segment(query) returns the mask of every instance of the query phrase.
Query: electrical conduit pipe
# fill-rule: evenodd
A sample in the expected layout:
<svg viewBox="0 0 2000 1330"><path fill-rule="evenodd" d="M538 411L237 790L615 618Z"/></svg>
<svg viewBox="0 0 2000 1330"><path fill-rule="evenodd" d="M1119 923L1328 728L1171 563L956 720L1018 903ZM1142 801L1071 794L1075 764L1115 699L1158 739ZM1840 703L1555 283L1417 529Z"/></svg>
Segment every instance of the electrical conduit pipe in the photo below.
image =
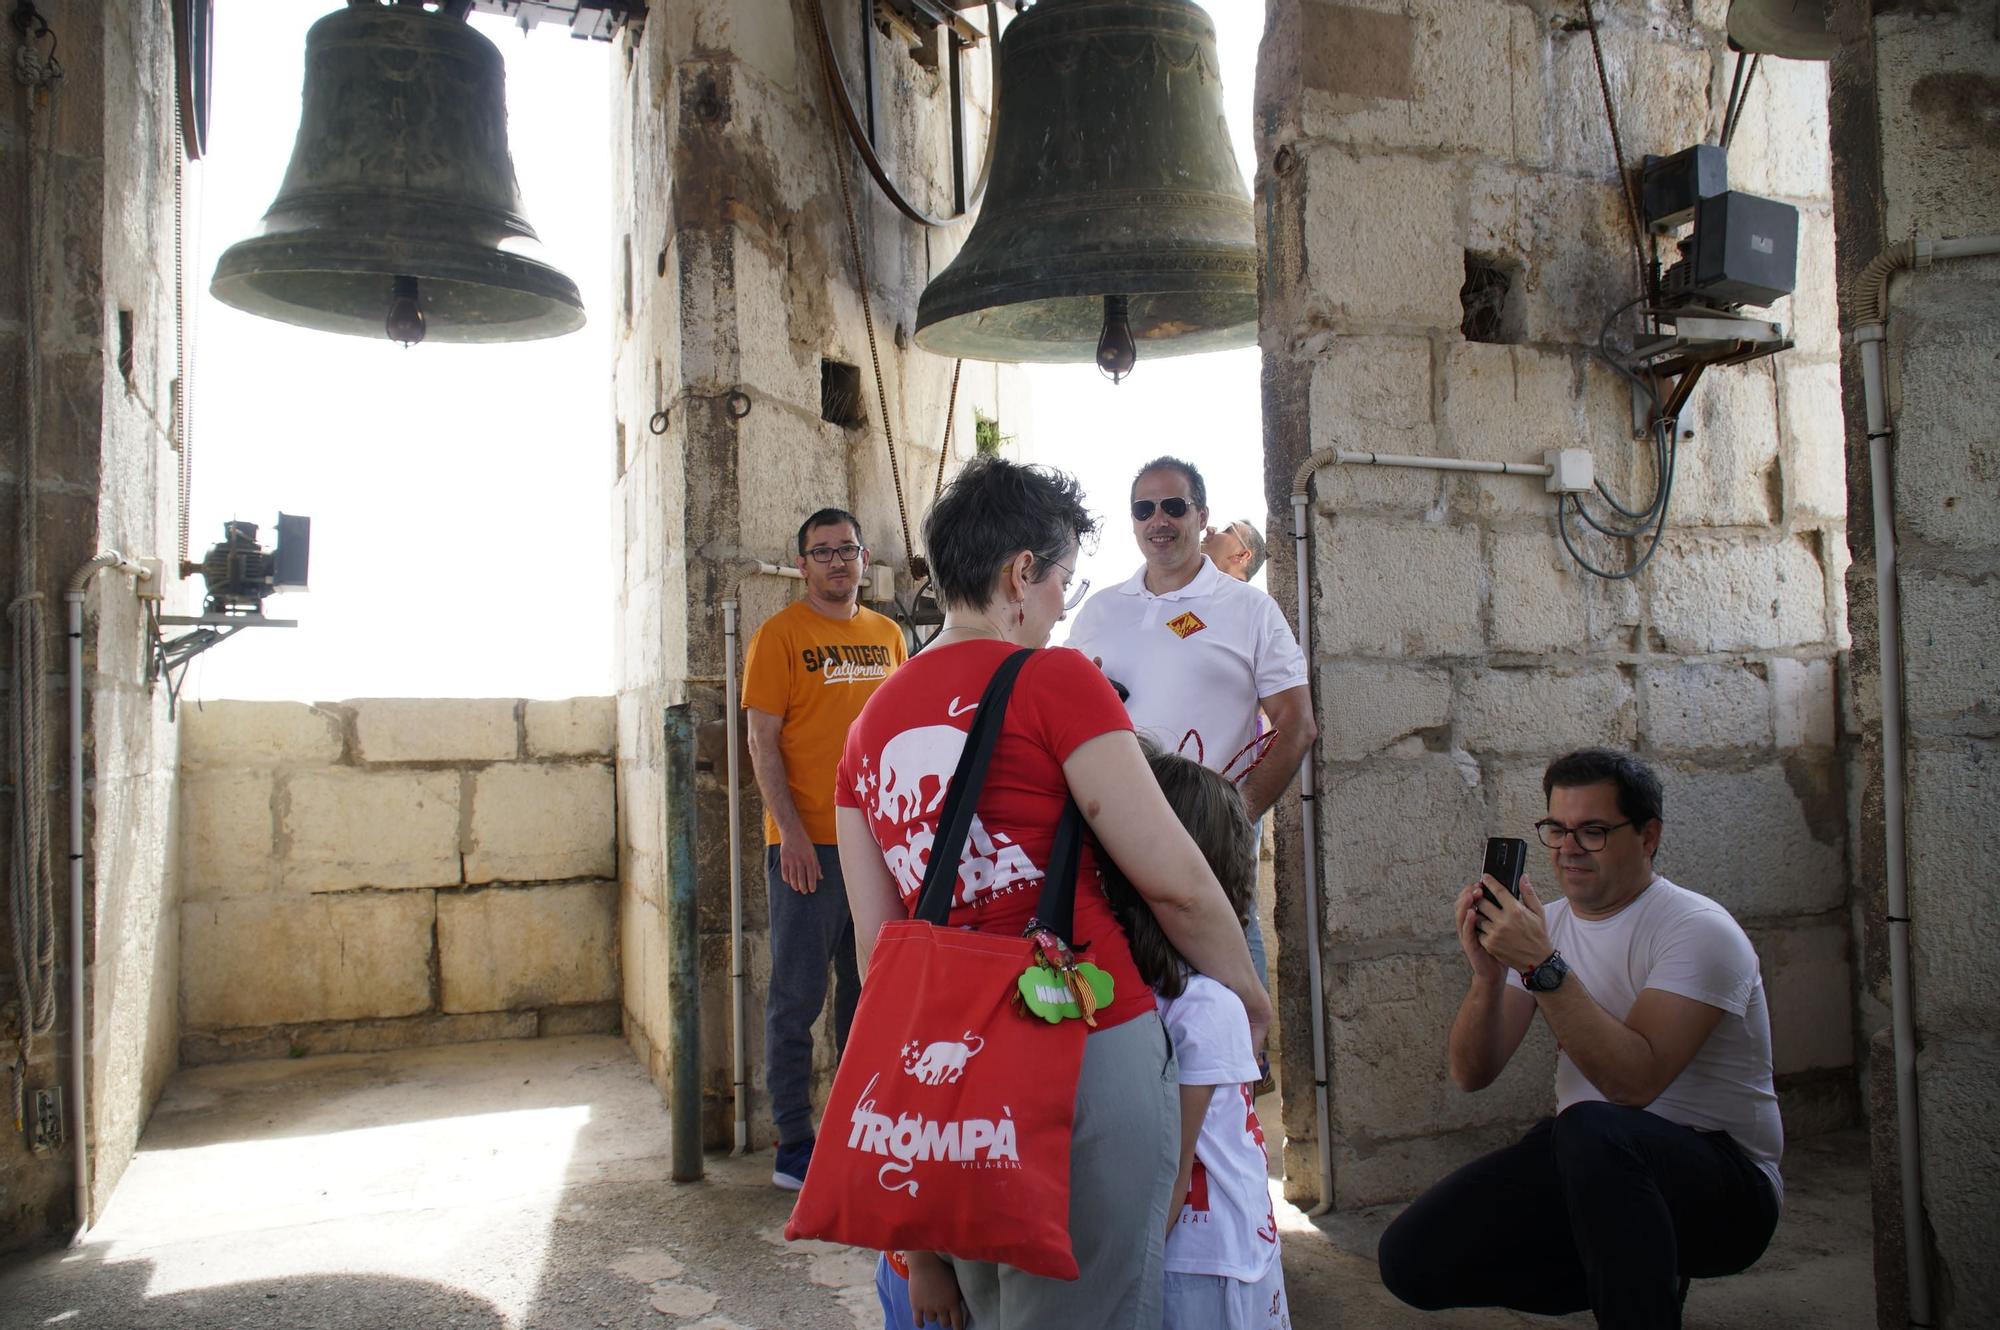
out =
<svg viewBox="0 0 2000 1330"><path fill-rule="evenodd" d="M1933 1324L1932 1294L1923 1238L1922 1195L1915 1078L1916 1037L1910 979L1908 886L1905 856L1905 737L1903 728L1899 597L1894 529L1894 504L1884 350L1889 282L1895 274L1943 259L2000 254L2000 235L1933 242L1917 237L1885 250L1864 269L1854 306L1856 325L1850 339L1861 353L1870 463L1876 560L1880 683L1883 741L1883 780L1886 907L1892 992L1892 1034L1909 1322L1923 1327Z"/></svg>
<svg viewBox="0 0 2000 1330"><path fill-rule="evenodd" d="M1299 774L1302 856L1306 902L1306 934L1312 1035L1312 1057L1320 1179L1320 1200L1309 1216L1316 1217L1332 1210L1334 1202L1333 1145L1331 1138L1320 937L1322 925L1317 881L1318 853L1313 750L1309 749L1300 762ZM1308 509L1312 476L1320 467L1346 460L1339 450L1325 449L1314 452L1296 472L1291 498L1299 637L1302 654L1311 668L1311 612L1308 573L1311 552Z"/></svg>
<svg viewBox="0 0 2000 1330"><path fill-rule="evenodd" d="M105 551L84 564L71 579L64 596L67 619L69 775L69 959L71 1002L72 1149L77 1230L71 1244L79 1243L89 1227L89 1177L85 1040L88 1027L85 1011L84 950L84 876L83 675L82 652L85 592L96 575L109 567L143 582L152 578L151 570L115 551Z"/></svg>
<svg viewBox="0 0 2000 1330"><path fill-rule="evenodd" d="M677 1182L698 1181L703 1175L701 1115L700 994L698 887L695 860L695 725L692 705L683 703L666 707L664 725L667 881L668 981L672 1051L669 1094L672 1179Z"/></svg>
<svg viewBox="0 0 2000 1330"><path fill-rule="evenodd" d="M727 791L732 1027L732 1086L734 1117L733 1155L742 1156L749 1151L749 1102L747 1082L746 1000L747 974L744 949L739 748L740 723L737 674L737 598L735 587L723 601L726 770Z"/></svg>

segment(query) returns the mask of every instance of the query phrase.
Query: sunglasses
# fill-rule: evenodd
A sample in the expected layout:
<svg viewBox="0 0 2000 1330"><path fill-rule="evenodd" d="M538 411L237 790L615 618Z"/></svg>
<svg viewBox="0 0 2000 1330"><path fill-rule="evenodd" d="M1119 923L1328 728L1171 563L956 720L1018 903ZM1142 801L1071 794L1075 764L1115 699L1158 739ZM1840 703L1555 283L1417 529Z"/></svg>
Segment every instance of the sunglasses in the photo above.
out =
<svg viewBox="0 0 2000 1330"><path fill-rule="evenodd" d="M1170 497L1156 502L1152 500L1137 500L1132 503L1131 510L1133 520L1143 522L1150 519L1156 507L1173 519L1183 518L1195 506L1190 499L1180 497Z"/></svg>

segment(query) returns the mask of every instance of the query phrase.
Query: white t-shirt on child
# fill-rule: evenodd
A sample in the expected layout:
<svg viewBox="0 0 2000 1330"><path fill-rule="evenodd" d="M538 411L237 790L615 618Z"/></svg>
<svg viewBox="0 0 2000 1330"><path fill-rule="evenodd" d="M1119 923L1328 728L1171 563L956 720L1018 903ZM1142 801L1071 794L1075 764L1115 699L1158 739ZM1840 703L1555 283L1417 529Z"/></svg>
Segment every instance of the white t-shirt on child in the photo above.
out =
<svg viewBox="0 0 2000 1330"><path fill-rule="evenodd" d="M1204 975L1192 974L1181 997L1156 999L1177 1058L1181 1086L1217 1085L1197 1139L1191 1184L1165 1248L1166 1271L1221 1276L1252 1283L1262 1279L1278 1256L1278 1235L1267 1183L1268 1158L1254 1103L1254 1085L1259 1075L1245 1007L1231 990Z"/></svg>

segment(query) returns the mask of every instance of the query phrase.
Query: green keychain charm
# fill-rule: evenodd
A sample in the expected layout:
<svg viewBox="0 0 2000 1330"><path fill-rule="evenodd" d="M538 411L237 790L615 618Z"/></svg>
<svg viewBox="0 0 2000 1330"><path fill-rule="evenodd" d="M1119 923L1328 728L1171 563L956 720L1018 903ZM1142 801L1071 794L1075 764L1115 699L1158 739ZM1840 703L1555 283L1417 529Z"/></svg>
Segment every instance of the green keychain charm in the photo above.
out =
<svg viewBox="0 0 2000 1330"><path fill-rule="evenodd" d="M1086 1015L1062 973L1038 963L1027 968L1017 982L1023 1002L1031 1013L1054 1025L1064 1019L1080 1019ZM1089 961L1076 965L1076 973L1087 986L1095 1002L1094 1010L1101 1010L1112 1002L1114 978Z"/></svg>

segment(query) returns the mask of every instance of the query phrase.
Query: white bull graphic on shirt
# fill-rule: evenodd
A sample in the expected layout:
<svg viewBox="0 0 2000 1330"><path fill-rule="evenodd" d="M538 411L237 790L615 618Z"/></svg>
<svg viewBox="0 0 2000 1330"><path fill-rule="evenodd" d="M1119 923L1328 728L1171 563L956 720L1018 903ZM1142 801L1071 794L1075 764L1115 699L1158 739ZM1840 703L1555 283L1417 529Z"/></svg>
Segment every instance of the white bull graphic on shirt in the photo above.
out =
<svg viewBox="0 0 2000 1330"><path fill-rule="evenodd" d="M874 817L900 825L920 815L934 812L939 808L968 736L967 732L945 724L915 728L896 734L885 745L880 753ZM935 787L926 800L926 790L934 780Z"/></svg>
<svg viewBox="0 0 2000 1330"><path fill-rule="evenodd" d="M923 1084L935 1086L959 1081L969 1060L983 1049L984 1040L967 1030L962 1041L935 1041L920 1050L914 1041L903 1048L904 1070Z"/></svg>

